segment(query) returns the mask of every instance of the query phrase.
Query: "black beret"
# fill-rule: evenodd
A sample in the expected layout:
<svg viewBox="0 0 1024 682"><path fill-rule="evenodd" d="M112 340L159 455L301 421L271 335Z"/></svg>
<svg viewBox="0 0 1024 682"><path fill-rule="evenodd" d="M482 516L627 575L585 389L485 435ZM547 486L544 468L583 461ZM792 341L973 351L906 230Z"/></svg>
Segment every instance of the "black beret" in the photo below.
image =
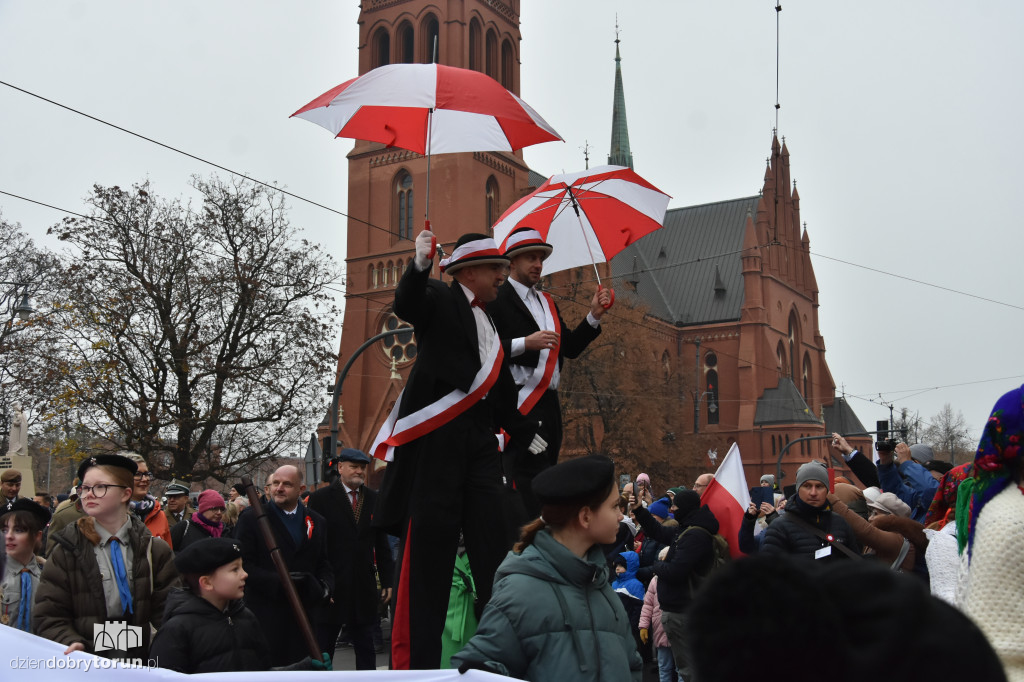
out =
<svg viewBox="0 0 1024 682"><path fill-rule="evenodd" d="M121 455L113 454L102 454L90 457L84 460L80 465L77 472L78 479L83 480L86 472L91 468L98 465L113 466L128 470L134 476L138 470L138 465L132 460Z"/></svg>
<svg viewBox="0 0 1024 682"><path fill-rule="evenodd" d="M37 517L40 522L42 528L45 528L50 521L52 515L49 509L27 498L18 498L7 508L6 512L0 511L0 515L12 512L23 511L28 512Z"/></svg>
<svg viewBox="0 0 1024 682"><path fill-rule="evenodd" d="M348 461L352 462L369 464L371 460L367 454L359 450L352 448L343 448L336 458L336 462Z"/></svg>
<svg viewBox="0 0 1024 682"><path fill-rule="evenodd" d="M534 478L532 486L533 493L542 504L565 504L585 501L606 492L613 483L615 469L614 464L609 458L599 455L591 455L565 461L545 470Z"/></svg>
<svg viewBox="0 0 1024 682"><path fill-rule="evenodd" d="M186 574L209 575L222 566L242 557L240 542L236 539L223 537L217 538L212 538L203 539L189 545L174 556L174 563L180 574Z"/></svg>

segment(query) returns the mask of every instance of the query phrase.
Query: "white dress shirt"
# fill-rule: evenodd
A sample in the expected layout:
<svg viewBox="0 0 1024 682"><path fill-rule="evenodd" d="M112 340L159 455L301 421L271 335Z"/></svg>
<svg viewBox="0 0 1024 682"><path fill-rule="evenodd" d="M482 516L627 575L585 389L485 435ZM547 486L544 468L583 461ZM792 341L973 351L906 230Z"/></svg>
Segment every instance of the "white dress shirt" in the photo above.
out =
<svg viewBox="0 0 1024 682"><path fill-rule="evenodd" d="M481 366L483 366L493 345L496 341L497 337L497 333L490 318L483 308L472 306L472 301L477 298L471 290L460 283L458 283L471 306L471 310L476 324L478 340L478 350Z"/></svg>
<svg viewBox="0 0 1024 682"><path fill-rule="evenodd" d="M546 303L541 300L541 296L533 287L529 287L510 277L509 281L533 317L539 329L543 331L555 331L548 328L545 320L545 312ZM536 368L510 363L510 369L515 383L520 386L525 385L534 372ZM510 353L513 358L525 353L525 336L512 339L510 346ZM556 362L549 387L552 390L557 390L560 380L560 368ZM601 322L588 311L587 321L593 328L597 328ZM549 350L556 353L560 350L556 347ZM536 371L543 371L543 367L537 367Z"/></svg>

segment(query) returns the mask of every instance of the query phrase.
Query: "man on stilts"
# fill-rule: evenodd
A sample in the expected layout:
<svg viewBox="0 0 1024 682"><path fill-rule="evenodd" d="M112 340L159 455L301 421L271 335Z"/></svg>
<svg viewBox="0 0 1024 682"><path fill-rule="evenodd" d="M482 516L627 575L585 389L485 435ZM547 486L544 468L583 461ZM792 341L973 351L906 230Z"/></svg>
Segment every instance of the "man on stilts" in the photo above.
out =
<svg viewBox="0 0 1024 682"><path fill-rule="evenodd" d="M501 470L496 433L501 428L530 451L542 452L547 444L537 433L537 422L528 420L516 408L516 391L496 329L485 307L496 299L509 262L491 238L477 233L460 236L450 257L440 261L441 270L455 280L450 286L430 277L435 240L430 231L421 232L416 241L416 256L396 288L394 313L414 325L418 356L405 388L371 449L374 456L389 461L373 522L401 538L392 633L392 666L396 669L437 669L441 664L441 642L460 530L463 534L482 606L489 599L494 574L509 548L502 520L494 518L501 492Z"/></svg>
<svg viewBox="0 0 1024 682"><path fill-rule="evenodd" d="M503 465L507 485L513 486L521 497L528 518L519 520L519 525L540 516L540 505L532 492L532 480L539 473L557 463L562 437L561 410L557 391L563 358L576 359L601 332L600 321L612 301L610 290L600 289L593 297L588 315L575 329L568 330L551 295L535 289L542 275L543 263L553 250L536 229L524 227L513 231L504 242L504 253L510 260L510 277L500 288L497 300L489 309L497 328L518 392L517 406L527 418L542 423L541 432L548 441L547 450L532 455L522 443L512 442L503 451Z"/></svg>

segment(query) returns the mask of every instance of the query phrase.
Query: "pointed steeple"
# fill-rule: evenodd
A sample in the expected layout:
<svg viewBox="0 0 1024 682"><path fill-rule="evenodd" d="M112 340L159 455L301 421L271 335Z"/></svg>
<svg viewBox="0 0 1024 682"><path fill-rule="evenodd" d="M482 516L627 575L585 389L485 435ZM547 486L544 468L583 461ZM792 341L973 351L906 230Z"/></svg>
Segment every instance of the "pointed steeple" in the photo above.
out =
<svg viewBox="0 0 1024 682"><path fill-rule="evenodd" d="M621 66L621 58L619 48L618 24L616 20L616 37L615 76L613 110L610 152L608 158L608 164L634 168L630 149Z"/></svg>

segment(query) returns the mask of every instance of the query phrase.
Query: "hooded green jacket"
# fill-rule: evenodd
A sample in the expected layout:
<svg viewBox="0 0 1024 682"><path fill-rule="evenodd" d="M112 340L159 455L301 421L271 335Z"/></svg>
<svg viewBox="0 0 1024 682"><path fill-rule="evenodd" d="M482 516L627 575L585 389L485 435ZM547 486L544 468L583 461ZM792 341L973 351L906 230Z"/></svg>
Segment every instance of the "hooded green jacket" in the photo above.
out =
<svg viewBox="0 0 1024 682"><path fill-rule="evenodd" d="M599 546L592 547L584 560L575 556L545 529L537 533L534 542L520 554L510 553L497 570L492 597L484 611L476 634L462 650L451 659L454 668L466 663L525 680L594 681L618 682L641 679L641 662L624 608L608 581L608 566Z"/></svg>

